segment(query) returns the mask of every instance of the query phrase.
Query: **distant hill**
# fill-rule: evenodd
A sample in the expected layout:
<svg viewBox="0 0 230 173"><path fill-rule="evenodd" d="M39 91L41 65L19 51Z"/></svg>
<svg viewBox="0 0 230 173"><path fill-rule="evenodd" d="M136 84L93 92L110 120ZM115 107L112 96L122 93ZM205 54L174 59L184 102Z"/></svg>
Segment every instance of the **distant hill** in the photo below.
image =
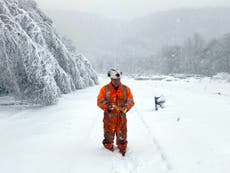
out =
<svg viewBox="0 0 230 173"><path fill-rule="evenodd" d="M78 49L85 53L96 67L97 69L106 68L112 64L121 64L125 58L134 58L136 59L152 55L163 46L166 45L182 44L186 39L196 33L200 34L204 38L208 40L214 38L219 37L226 33L230 32L230 8L219 7L213 8L215 7L210 8L191 9L178 9L167 11L158 12L148 16L141 17L131 21L114 21L103 17L90 14L76 12L62 11L46 11L54 20L54 24L59 32L62 34L72 38L75 42ZM98 65L99 60L103 60L103 64Z"/></svg>
<svg viewBox="0 0 230 173"><path fill-rule="evenodd" d="M179 9L161 12L155 13L149 16L142 17L134 20L129 24L126 30L128 31L133 29L134 32L126 32L129 38L136 40L137 39L149 46L152 43L153 48L161 46L167 44L179 44L189 37L191 37L194 33L198 33L207 39L211 39L217 37L219 37L226 33L230 32L230 8L220 8L211 8L189 9Z"/></svg>

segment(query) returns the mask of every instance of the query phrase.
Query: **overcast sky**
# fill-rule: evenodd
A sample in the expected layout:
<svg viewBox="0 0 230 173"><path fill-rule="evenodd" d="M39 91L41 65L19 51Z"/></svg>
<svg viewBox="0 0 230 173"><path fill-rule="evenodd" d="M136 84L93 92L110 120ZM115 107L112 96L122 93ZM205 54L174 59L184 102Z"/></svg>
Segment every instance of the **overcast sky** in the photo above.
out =
<svg viewBox="0 0 230 173"><path fill-rule="evenodd" d="M166 10L174 8L187 7L193 7L218 6L226 6L230 7L230 0L35 0L38 4L40 8L44 9L56 9L75 10L83 12L88 12L113 18L120 18L129 19L134 18L138 16L143 16L158 11Z"/></svg>

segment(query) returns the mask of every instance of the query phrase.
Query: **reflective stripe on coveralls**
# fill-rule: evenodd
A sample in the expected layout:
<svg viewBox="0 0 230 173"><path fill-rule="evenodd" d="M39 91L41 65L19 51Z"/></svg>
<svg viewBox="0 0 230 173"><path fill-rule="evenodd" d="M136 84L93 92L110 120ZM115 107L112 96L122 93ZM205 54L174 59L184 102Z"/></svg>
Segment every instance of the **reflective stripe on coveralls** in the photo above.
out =
<svg viewBox="0 0 230 173"><path fill-rule="evenodd" d="M107 101L103 99L100 99L99 97L98 102L100 102L100 105L98 106L103 107L106 103L107 105Z"/></svg>
<svg viewBox="0 0 230 173"><path fill-rule="evenodd" d="M127 91L126 86L122 85L123 90L124 102L123 103L118 105L119 106L124 106L127 101ZM109 96L110 92L109 85L110 84L106 85L106 101L103 102L103 105L107 103L110 104L109 101ZM114 117L112 116L116 116L116 114L104 113L104 115ZM129 102L132 102L132 99L129 99Z"/></svg>

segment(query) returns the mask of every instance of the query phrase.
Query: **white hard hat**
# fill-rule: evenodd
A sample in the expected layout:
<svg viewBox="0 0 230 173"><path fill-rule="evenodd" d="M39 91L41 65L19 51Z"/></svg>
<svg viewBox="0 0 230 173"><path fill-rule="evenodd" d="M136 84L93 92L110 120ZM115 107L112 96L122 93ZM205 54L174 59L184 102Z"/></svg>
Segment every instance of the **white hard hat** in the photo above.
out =
<svg viewBox="0 0 230 173"><path fill-rule="evenodd" d="M117 69L113 68L109 70L108 73L108 77L110 77L112 79L119 79L121 77L122 73L119 69Z"/></svg>

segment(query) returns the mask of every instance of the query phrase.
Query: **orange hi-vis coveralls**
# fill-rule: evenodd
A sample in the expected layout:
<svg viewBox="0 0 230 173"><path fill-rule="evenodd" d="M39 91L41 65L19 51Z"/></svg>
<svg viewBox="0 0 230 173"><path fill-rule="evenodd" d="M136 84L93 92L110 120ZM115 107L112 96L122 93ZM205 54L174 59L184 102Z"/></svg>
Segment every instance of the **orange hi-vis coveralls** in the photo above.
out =
<svg viewBox="0 0 230 173"><path fill-rule="evenodd" d="M99 93L97 101L97 105L103 110L104 110L104 117L103 121L104 125L104 136L103 145L108 149L112 151L115 149L113 149L114 137L116 133L116 143L120 151L123 155L126 151L127 143L127 125L126 112L129 111L134 104L133 97L130 88L124 85L120 84L118 88L116 90L113 86L111 81L110 83L102 87ZM117 109L108 109L112 106L110 105L115 105L121 108L125 108L125 113Z"/></svg>

